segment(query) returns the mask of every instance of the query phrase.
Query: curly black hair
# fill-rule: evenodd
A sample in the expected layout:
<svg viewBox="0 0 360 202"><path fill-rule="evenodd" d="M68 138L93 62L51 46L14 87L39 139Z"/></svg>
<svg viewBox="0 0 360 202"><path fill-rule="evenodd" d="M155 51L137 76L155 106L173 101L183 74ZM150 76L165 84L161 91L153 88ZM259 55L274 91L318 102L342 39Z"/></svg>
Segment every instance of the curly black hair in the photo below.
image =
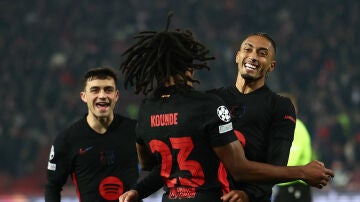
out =
<svg viewBox="0 0 360 202"><path fill-rule="evenodd" d="M142 31L133 37L138 41L125 51L122 55L124 59L120 66L120 70L124 75L124 84L126 89L129 84L134 87L134 84L136 89L135 93L138 94L141 92L145 95L154 90L154 83L156 80L156 84L155 88L159 88L163 87L165 82L169 81L171 75L175 80L175 84L186 86L187 81L199 83L200 82L185 75L186 70L193 69L201 69L205 68L209 70L211 68L207 65L206 61L215 59L212 57L207 56L210 51L202 44L196 41L191 31L187 30L182 32L179 28L174 31L169 31L170 20L173 14L174 13L169 13L167 20L167 25L165 31Z"/></svg>

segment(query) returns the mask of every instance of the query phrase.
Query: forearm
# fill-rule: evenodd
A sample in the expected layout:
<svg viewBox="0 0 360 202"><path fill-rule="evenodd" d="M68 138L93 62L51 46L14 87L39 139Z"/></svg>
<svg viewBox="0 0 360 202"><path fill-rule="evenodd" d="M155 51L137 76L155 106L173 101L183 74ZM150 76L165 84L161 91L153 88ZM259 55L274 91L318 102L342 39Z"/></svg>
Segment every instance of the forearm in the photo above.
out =
<svg viewBox="0 0 360 202"><path fill-rule="evenodd" d="M288 167L284 166L275 166L267 164L251 161L242 162L245 163L240 171L242 174L237 175L233 176L236 181L252 182L260 182L277 183L291 181L299 179L305 179L305 175L301 166L292 166Z"/></svg>
<svg viewBox="0 0 360 202"><path fill-rule="evenodd" d="M275 183L282 182L291 181L295 179L303 179L302 170L300 167L295 167L277 166L246 160L244 153L239 141L235 141L228 145L214 148L214 150L230 173L235 181L250 182L268 182Z"/></svg>
<svg viewBox="0 0 360 202"><path fill-rule="evenodd" d="M132 189L138 191L139 197L139 199L141 199L145 198L154 193L158 190L163 186L163 183L162 179L160 175L160 164L159 166L155 166L150 173L149 173L140 180Z"/></svg>
<svg viewBox="0 0 360 202"><path fill-rule="evenodd" d="M60 202L61 197L61 193L60 195L62 189L57 186L54 185L50 183L47 183L45 187L45 191L44 196L45 194L45 202Z"/></svg>

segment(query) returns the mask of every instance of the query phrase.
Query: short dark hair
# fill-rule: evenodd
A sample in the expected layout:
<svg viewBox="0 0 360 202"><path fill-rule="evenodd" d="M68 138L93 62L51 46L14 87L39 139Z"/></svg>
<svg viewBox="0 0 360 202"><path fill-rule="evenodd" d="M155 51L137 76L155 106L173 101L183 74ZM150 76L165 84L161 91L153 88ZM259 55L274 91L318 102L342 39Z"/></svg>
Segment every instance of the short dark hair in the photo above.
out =
<svg viewBox="0 0 360 202"><path fill-rule="evenodd" d="M175 80L175 85L179 85L179 87L185 87L187 82L188 81L200 83L199 82L185 75L186 70L190 69L210 69L205 61L215 59L206 55L210 52L205 46L194 39L192 32L188 30L184 31L177 29L174 31L168 31L170 20L172 13L170 13L168 17L167 26L165 30L160 32L154 31L142 31L133 38L139 40L121 55L125 56L124 61L120 64L120 69L124 75L124 84L126 89L129 84L136 87L135 93L138 94L141 92L145 95L154 90L154 81L156 81L156 89L163 87L164 83L168 81L171 75Z"/></svg>
<svg viewBox="0 0 360 202"><path fill-rule="evenodd" d="M245 39L251 36L260 36L265 38L269 40L274 49L275 53L275 55L277 50L276 43L273 39L270 34L262 32L256 32L254 33L248 34Z"/></svg>
<svg viewBox="0 0 360 202"><path fill-rule="evenodd" d="M90 69L84 74L83 79L83 88L85 88L87 82L90 80L95 79L93 78L100 79L105 79L108 77L110 77L114 79L115 85L117 84L117 75L113 69L109 67L96 67Z"/></svg>

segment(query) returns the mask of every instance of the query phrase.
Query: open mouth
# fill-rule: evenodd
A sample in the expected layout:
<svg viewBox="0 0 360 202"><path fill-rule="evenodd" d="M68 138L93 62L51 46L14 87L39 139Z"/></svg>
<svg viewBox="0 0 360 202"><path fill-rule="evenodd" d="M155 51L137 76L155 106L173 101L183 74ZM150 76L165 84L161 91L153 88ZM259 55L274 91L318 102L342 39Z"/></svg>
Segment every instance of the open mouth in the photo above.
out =
<svg viewBox="0 0 360 202"><path fill-rule="evenodd" d="M254 65L249 63L245 63L244 67L247 69L252 70L256 70L257 68L258 67Z"/></svg>
<svg viewBox="0 0 360 202"><path fill-rule="evenodd" d="M108 109L110 105L110 103L104 102L100 102L95 104L97 108L101 111L104 111Z"/></svg>

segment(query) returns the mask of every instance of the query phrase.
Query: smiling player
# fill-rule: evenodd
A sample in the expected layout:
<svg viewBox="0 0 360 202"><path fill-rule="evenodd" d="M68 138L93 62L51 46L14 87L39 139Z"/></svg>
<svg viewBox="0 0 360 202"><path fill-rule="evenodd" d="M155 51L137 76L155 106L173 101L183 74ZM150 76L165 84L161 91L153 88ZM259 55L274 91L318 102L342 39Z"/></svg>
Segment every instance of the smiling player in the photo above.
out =
<svg viewBox="0 0 360 202"><path fill-rule="evenodd" d="M135 121L124 117L114 113L114 109L119 97L119 92L116 86L117 80L115 72L109 68L94 68L85 73L83 90L80 94L81 99L87 105L88 111L86 115L58 135L55 140L51 148L47 170L47 182L45 190L45 202L59 202L61 198L61 190L67 179L70 175L76 187L79 201L118 201L118 197L135 183L138 177L137 158L135 143Z"/></svg>

